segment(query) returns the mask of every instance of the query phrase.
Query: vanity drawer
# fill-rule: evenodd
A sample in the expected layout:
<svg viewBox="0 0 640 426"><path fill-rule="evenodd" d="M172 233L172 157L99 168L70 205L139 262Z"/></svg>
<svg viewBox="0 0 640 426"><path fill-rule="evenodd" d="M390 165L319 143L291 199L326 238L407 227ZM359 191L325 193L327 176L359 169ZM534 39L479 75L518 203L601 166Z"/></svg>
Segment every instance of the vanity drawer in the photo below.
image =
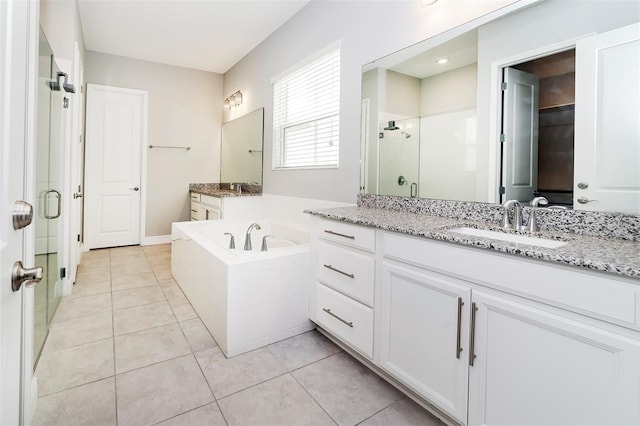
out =
<svg viewBox="0 0 640 426"><path fill-rule="evenodd" d="M323 220L318 220L317 234L319 238L367 251L373 253L375 250L375 229L335 221Z"/></svg>
<svg viewBox="0 0 640 426"><path fill-rule="evenodd" d="M375 261L372 255L367 254L325 242L319 242L317 251L318 273L318 280L324 284L361 302L373 308L374 289Z"/></svg>
<svg viewBox="0 0 640 426"><path fill-rule="evenodd" d="M191 201L199 203L201 199L201 194L193 192L190 192L190 195Z"/></svg>
<svg viewBox="0 0 640 426"><path fill-rule="evenodd" d="M200 201L203 205L220 208L222 206L222 202L221 198L203 194Z"/></svg>
<svg viewBox="0 0 640 426"><path fill-rule="evenodd" d="M317 282L316 322L323 327L370 358L373 356L373 310Z"/></svg>

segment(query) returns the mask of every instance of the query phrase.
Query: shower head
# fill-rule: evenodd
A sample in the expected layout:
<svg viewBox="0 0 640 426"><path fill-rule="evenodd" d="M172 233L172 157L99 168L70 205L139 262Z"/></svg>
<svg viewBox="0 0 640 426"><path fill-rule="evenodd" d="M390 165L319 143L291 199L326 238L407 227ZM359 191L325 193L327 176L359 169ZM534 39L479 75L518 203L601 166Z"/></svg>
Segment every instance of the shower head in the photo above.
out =
<svg viewBox="0 0 640 426"><path fill-rule="evenodd" d="M392 121L388 121L388 126L383 129L385 130L397 130L400 128L395 125L395 121L391 120Z"/></svg>

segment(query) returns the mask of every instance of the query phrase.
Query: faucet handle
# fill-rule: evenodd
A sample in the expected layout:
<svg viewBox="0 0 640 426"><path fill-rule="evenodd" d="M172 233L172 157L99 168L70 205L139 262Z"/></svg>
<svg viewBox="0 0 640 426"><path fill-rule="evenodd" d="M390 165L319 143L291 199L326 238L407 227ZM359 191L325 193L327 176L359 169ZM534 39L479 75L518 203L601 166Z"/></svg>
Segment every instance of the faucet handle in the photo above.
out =
<svg viewBox="0 0 640 426"><path fill-rule="evenodd" d="M544 197L541 196L533 198L530 202L530 206L533 208L535 208L541 206L547 206L549 203L547 199Z"/></svg>
<svg viewBox="0 0 640 426"><path fill-rule="evenodd" d="M271 235L265 235L262 240L261 251L268 251L268 249L266 239L269 238L273 238L273 236Z"/></svg>
<svg viewBox="0 0 640 426"><path fill-rule="evenodd" d="M235 249L235 242L234 235L230 233L226 232L225 231L224 235L229 235L231 237L230 240L229 245L229 249Z"/></svg>

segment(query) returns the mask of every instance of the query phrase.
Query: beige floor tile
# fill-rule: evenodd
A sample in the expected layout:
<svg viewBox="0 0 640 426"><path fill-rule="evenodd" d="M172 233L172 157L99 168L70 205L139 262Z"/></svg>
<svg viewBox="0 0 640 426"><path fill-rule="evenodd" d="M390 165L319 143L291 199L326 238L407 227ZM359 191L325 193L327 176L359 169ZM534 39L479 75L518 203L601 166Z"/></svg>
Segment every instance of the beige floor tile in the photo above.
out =
<svg viewBox="0 0 640 426"><path fill-rule="evenodd" d="M101 294L107 293L111 292L111 286L110 279L105 280L79 283L77 280L76 283L73 287L70 297L74 298L79 297Z"/></svg>
<svg viewBox="0 0 640 426"><path fill-rule="evenodd" d="M125 289L147 286L153 284L157 284L157 280L149 267L148 271L146 269L124 272L113 272L111 280L112 286L112 291L124 290Z"/></svg>
<svg viewBox="0 0 640 426"><path fill-rule="evenodd" d="M179 286L175 285L177 286L162 289L166 297L169 301L173 300L179 302L183 302L187 301L186 297L182 291Z"/></svg>
<svg viewBox="0 0 640 426"><path fill-rule="evenodd" d="M161 289L158 285L154 284L151 286L138 287L117 291L113 291L112 296L114 310L152 303L166 301L165 296Z"/></svg>
<svg viewBox="0 0 640 426"><path fill-rule="evenodd" d="M262 348L254 351L239 355L235 357L227 359L222 359L201 365L206 378L217 399L219 399L262 382L286 373L286 370L266 348ZM208 359L209 361L213 358L209 355Z"/></svg>
<svg viewBox="0 0 640 426"><path fill-rule="evenodd" d="M290 371L294 370L322 359L341 351L341 349L318 332L314 330L276 343L268 346L268 348L281 363Z"/></svg>
<svg viewBox="0 0 640 426"><path fill-rule="evenodd" d="M191 305L188 301L181 301L169 300L169 303L177 320L180 321L184 321L198 318L197 314Z"/></svg>
<svg viewBox="0 0 640 426"><path fill-rule="evenodd" d="M46 343L46 351L53 351L109 338L113 337L112 313L108 311L92 315L88 315L78 319L72 319L54 322L51 326L49 334Z"/></svg>
<svg viewBox="0 0 640 426"><path fill-rule="evenodd" d="M218 401L219 406L230 425L336 425L331 419L309 395L288 373L222 399Z"/></svg>
<svg viewBox="0 0 640 426"><path fill-rule="evenodd" d="M134 246L128 246L113 248L110 253L112 258L114 257L129 256L141 254L144 254L143 248L138 245Z"/></svg>
<svg viewBox="0 0 640 426"><path fill-rule="evenodd" d="M127 308L114 311L113 315L114 319L114 333L116 336L134 332L176 322L175 317L167 301L161 302Z"/></svg>
<svg viewBox="0 0 640 426"><path fill-rule="evenodd" d="M107 339L55 351L44 351L41 357L35 374L38 379L39 396L42 396L109 377L114 375L113 339Z"/></svg>
<svg viewBox="0 0 640 426"><path fill-rule="evenodd" d="M162 421L214 401L213 397L192 354L178 358L135 370L116 376L118 419L118 425L134 425L138 426L152 424Z"/></svg>
<svg viewBox="0 0 640 426"><path fill-rule="evenodd" d="M171 253L171 244L160 244L158 245L141 246L143 250L147 256L151 256L160 254Z"/></svg>
<svg viewBox="0 0 640 426"><path fill-rule="evenodd" d="M402 397L401 393L378 377L377 375L345 353L341 352L295 371L291 373L297 380L339 425L354 425L385 408Z"/></svg>
<svg viewBox="0 0 640 426"><path fill-rule="evenodd" d="M178 324L174 323L170 324L116 337L115 340L115 355L116 373L121 373L152 364L186 355L191 353L189 346Z"/></svg>
<svg viewBox="0 0 640 426"><path fill-rule="evenodd" d="M158 279L158 283L159 285L163 290L168 289L176 288L176 286L179 290L179 286L173 277L169 278Z"/></svg>
<svg viewBox="0 0 640 426"><path fill-rule="evenodd" d="M162 265L164 266L157 266L153 268L153 271L158 280L165 280L174 279L173 275L172 275L170 266L166 266Z"/></svg>
<svg viewBox="0 0 640 426"><path fill-rule="evenodd" d="M194 353L196 359L203 371L209 368L211 364L221 361L225 360L226 358L219 347L212 348L208 348L204 350Z"/></svg>
<svg viewBox="0 0 640 426"><path fill-rule="evenodd" d="M209 348L217 346L215 341L200 319L198 318L187 320L179 323L190 346L193 352L197 352Z"/></svg>
<svg viewBox="0 0 640 426"><path fill-rule="evenodd" d="M60 302L52 321L54 322L66 320L74 318L78 318L103 312L107 312L111 311L111 294L109 293L100 294L80 297L64 297Z"/></svg>
<svg viewBox="0 0 640 426"><path fill-rule="evenodd" d="M110 266L104 267L78 270L76 277L76 285L80 285L91 284L98 282L110 282Z"/></svg>
<svg viewBox="0 0 640 426"><path fill-rule="evenodd" d="M426 410L408 398L404 397L360 424L363 426L385 426L392 425L415 426L444 426L445 424Z"/></svg>
<svg viewBox="0 0 640 426"><path fill-rule="evenodd" d="M227 424L216 403L214 402L190 411L159 423L155 426L226 426Z"/></svg>
<svg viewBox="0 0 640 426"><path fill-rule="evenodd" d="M50 395L39 398L33 422L33 426L44 425L63 425L67 426L84 425L100 426L116 425L115 386L115 379L111 377L102 380Z"/></svg>

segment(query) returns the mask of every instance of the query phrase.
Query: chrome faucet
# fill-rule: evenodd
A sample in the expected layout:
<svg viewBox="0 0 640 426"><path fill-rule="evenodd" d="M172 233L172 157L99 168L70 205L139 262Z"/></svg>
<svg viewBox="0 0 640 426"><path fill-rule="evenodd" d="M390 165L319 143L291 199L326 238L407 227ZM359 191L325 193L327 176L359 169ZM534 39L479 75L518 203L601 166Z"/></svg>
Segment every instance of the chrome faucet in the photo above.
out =
<svg viewBox="0 0 640 426"><path fill-rule="evenodd" d="M530 204L531 208L528 225L527 224L526 230L530 232L536 232L540 229L537 223L536 212L539 208L539 206L548 206L548 200L544 197L536 197L531 200Z"/></svg>
<svg viewBox="0 0 640 426"><path fill-rule="evenodd" d="M239 183L236 184L237 190L238 195L241 195L242 193L242 191L241 184Z"/></svg>
<svg viewBox="0 0 640 426"><path fill-rule="evenodd" d="M503 218L502 225L504 229L509 229L518 230L522 229L522 206L519 201L515 200L507 200L502 204L503 212ZM509 212L513 206L514 211L514 215L513 222L510 221L509 216Z"/></svg>
<svg viewBox="0 0 640 426"><path fill-rule="evenodd" d="M244 244L244 251L248 251L252 250L251 237L251 231L254 229L260 230L261 229L260 225L256 223L252 223L249 227L246 232Z"/></svg>

